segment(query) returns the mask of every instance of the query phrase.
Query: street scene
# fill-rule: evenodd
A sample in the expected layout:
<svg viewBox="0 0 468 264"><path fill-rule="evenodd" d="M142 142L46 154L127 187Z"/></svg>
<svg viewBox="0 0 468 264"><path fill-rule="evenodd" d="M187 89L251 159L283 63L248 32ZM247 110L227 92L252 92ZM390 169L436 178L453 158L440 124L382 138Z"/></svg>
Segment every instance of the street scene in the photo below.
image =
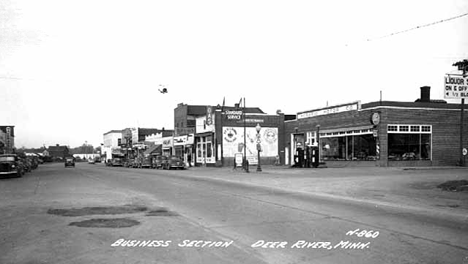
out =
<svg viewBox="0 0 468 264"><path fill-rule="evenodd" d="M134 169L81 162L74 167L64 167L62 163L48 163L40 166L35 172L20 178L1 179L0 184L1 234L0 263L377 263L468 263L468 194L466 187L468 171L464 168L358 168L344 169L334 168L300 169L266 166L261 173L248 173L230 168L213 168L199 167L182 170ZM457 189L455 182L464 182L466 189Z"/></svg>
<svg viewBox="0 0 468 264"><path fill-rule="evenodd" d="M245 1L199 1L8 0L0 2L0 264L147 264L222 264L227 263L310 264L421 264L468 264L468 33L468 0Z"/></svg>

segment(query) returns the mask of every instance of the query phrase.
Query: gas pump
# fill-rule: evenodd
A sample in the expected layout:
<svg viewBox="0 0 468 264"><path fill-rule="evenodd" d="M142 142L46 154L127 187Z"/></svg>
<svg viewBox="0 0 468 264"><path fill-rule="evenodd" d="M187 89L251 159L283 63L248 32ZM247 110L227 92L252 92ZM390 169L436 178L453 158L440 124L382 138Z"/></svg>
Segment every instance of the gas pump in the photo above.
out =
<svg viewBox="0 0 468 264"><path fill-rule="evenodd" d="M315 145L311 146L311 162L313 167L316 168L319 166L319 149L318 145Z"/></svg>

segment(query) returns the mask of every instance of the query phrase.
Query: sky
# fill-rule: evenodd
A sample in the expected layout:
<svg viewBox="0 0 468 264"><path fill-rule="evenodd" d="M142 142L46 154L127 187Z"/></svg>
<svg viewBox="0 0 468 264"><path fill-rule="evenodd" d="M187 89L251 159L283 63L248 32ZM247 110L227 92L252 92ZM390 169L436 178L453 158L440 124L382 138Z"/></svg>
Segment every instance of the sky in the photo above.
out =
<svg viewBox="0 0 468 264"><path fill-rule="evenodd" d="M301 0L238 0L234 1L138 0L133 1L107 0L1 0L0 5L0 125L15 125L15 147L37 147L59 144L74 147L87 143L96 146L103 142L103 134L111 130L136 127L173 129L173 110L180 103L196 105L219 105L225 97L226 105L233 105L244 97L247 106L258 107L268 114L275 114L278 109L287 114L356 101L364 103L382 100L411 102L420 97L420 86L431 86L431 99L443 99L444 74L458 72L453 63L468 58L468 16L447 20L468 13L468 1L464 0L339 0L331 1ZM162 94L158 90L165 86L169 93ZM460 101L446 100L452 104Z"/></svg>

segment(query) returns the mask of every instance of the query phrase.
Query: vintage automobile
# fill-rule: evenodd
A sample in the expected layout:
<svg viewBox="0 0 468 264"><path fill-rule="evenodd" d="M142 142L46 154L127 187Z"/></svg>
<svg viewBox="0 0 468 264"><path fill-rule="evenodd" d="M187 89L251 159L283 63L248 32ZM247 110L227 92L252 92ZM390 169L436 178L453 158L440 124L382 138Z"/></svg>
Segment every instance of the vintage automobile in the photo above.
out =
<svg viewBox="0 0 468 264"><path fill-rule="evenodd" d="M141 167L144 168L152 168L152 156L147 156L149 157L144 157L142 160Z"/></svg>
<svg viewBox="0 0 468 264"><path fill-rule="evenodd" d="M172 157L168 157L166 161L165 161L163 165L163 169L185 169L185 162L180 158L176 156L170 156Z"/></svg>
<svg viewBox="0 0 468 264"><path fill-rule="evenodd" d="M19 159L21 163L23 166L24 171L27 172L31 172L32 170L32 163L30 159L26 157L19 157Z"/></svg>
<svg viewBox="0 0 468 264"><path fill-rule="evenodd" d="M134 159L128 158L130 159L126 159L123 166L129 168L129 167L133 167Z"/></svg>
<svg viewBox="0 0 468 264"><path fill-rule="evenodd" d="M31 156L29 157L31 161L32 167L33 170L38 168L39 162L38 158L34 156Z"/></svg>
<svg viewBox="0 0 468 264"><path fill-rule="evenodd" d="M67 157L66 159L65 157L65 162L64 164L65 168L71 166L71 167L75 167L75 159L72 157Z"/></svg>
<svg viewBox="0 0 468 264"><path fill-rule="evenodd" d="M163 168L164 164L167 162L167 158L166 156L158 155L157 156L153 156L152 163L152 168L158 169Z"/></svg>
<svg viewBox="0 0 468 264"><path fill-rule="evenodd" d="M12 176L19 177L23 176L25 172L23 166L16 155L12 154L4 154L0 155L0 176L4 177L5 176Z"/></svg>
<svg viewBox="0 0 468 264"><path fill-rule="evenodd" d="M111 161L111 166L123 166L124 164L124 162L122 158L115 157L117 158L113 158Z"/></svg>

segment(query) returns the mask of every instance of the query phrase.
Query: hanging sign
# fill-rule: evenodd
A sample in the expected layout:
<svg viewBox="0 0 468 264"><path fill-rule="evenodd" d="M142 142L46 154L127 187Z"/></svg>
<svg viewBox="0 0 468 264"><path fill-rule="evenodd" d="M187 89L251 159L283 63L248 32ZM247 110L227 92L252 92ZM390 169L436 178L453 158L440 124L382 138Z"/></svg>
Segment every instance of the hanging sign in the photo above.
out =
<svg viewBox="0 0 468 264"><path fill-rule="evenodd" d="M213 123L213 110L211 106L207 106L206 115L206 125L212 125Z"/></svg>

